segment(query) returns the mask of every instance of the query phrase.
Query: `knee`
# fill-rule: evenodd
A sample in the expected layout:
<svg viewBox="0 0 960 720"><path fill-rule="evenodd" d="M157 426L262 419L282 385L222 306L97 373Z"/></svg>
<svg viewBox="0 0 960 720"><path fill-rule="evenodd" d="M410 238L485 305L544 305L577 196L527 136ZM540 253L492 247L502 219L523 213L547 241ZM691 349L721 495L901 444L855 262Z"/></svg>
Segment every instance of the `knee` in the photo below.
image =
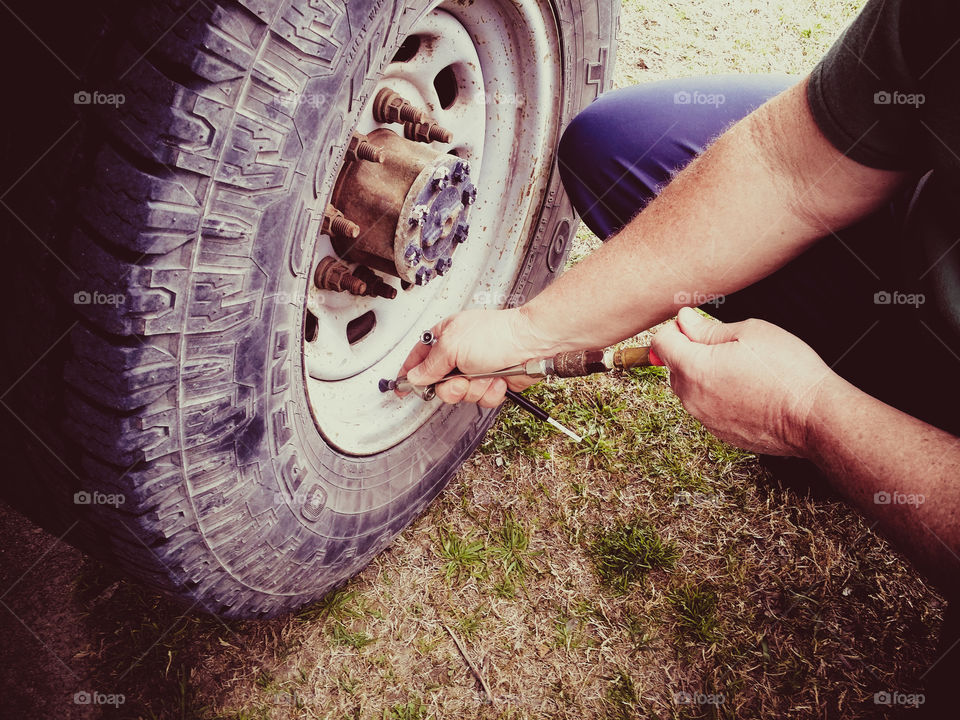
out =
<svg viewBox="0 0 960 720"><path fill-rule="evenodd" d="M574 117L563 132L559 143L558 152L561 174L565 184L574 179L589 177L594 173L590 171L605 163L612 155L612 148L605 147L605 141L610 139L608 119L603 112L597 112L597 105L590 105Z"/></svg>

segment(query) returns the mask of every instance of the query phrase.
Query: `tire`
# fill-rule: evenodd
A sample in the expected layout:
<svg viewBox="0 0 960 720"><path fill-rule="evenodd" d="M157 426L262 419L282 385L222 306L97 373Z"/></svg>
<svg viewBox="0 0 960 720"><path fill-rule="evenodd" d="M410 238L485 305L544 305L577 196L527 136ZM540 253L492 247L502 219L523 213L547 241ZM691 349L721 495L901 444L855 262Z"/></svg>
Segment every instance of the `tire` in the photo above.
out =
<svg viewBox="0 0 960 720"><path fill-rule="evenodd" d="M49 210L60 219L42 232L48 250L38 260L21 254L15 298L30 298L11 314L6 332L23 339L5 354L8 459L19 468L7 492L33 519L135 578L203 610L232 618L270 617L314 601L361 569L427 506L480 441L496 414L473 406L437 407L410 436L370 453L344 452L320 430L330 409L313 405L304 363L304 299L313 270L316 207L325 207L352 131L381 76L403 41L435 2L253 0L200 3L153 0L112 6L83 88L102 88L101 98L78 105L82 127ZM577 224L551 156L568 121L610 84L618 4L595 0L538 0L538 7L559 48L557 114L543 143L550 148L518 226L524 242L512 271L512 297L531 297L561 271ZM277 113L277 100L292 92L318 100Z"/></svg>

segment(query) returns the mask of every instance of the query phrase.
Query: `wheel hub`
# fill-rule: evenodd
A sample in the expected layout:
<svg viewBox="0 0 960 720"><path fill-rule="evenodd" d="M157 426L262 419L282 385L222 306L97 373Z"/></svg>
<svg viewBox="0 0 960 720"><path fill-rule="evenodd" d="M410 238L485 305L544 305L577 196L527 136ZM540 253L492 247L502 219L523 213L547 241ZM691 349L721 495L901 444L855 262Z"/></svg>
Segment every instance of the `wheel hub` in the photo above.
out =
<svg viewBox="0 0 960 720"><path fill-rule="evenodd" d="M469 209L476 199L476 189L471 180L469 163L456 157L400 136L388 128L380 128L367 135L367 142L382 149L383 162L347 161L336 182L331 199L333 205L361 229L357 236L336 235L332 238L334 250L346 261L359 263L399 278L407 284L424 285L437 275L444 275L452 265L452 255L457 245L466 241L469 233Z"/></svg>

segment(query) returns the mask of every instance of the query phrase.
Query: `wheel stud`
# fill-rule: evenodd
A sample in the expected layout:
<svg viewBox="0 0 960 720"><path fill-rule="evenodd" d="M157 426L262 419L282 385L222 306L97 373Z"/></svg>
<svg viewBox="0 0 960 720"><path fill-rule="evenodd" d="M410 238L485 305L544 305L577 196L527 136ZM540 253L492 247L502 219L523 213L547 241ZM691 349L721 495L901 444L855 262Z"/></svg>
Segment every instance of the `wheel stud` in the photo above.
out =
<svg viewBox="0 0 960 720"><path fill-rule="evenodd" d="M416 107L395 92L387 88L382 88L375 98L372 109L374 118L377 122L386 123L397 123L401 122L414 123L422 123L427 121L428 117L426 112Z"/></svg>
<svg viewBox="0 0 960 720"><path fill-rule="evenodd" d="M371 296L389 299L394 299L397 294L397 290L386 282L379 276L366 266L360 265L353 271L353 275L367 284L366 296Z"/></svg>
<svg viewBox="0 0 960 720"><path fill-rule="evenodd" d="M428 143L436 141L443 143L450 143L453 138L452 132L444 128L438 124L427 121L425 122L407 122L404 126L404 134L407 139L419 142Z"/></svg>
<svg viewBox="0 0 960 720"><path fill-rule="evenodd" d="M349 145L348 152L353 158L382 164L387 156L383 148L372 143L368 140L367 136L356 132L352 137Z"/></svg>
<svg viewBox="0 0 960 720"><path fill-rule="evenodd" d="M322 232L329 235L334 235L351 239L357 238L360 233L360 227L355 223L346 218L343 213L329 203L323 217Z"/></svg>
<svg viewBox="0 0 960 720"><path fill-rule="evenodd" d="M437 190L443 190L449 185L449 172L447 168L443 167L438 167L434 172L432 178L432 186Z"/></svg>
<svg viewBox="0 0 960 720"><path fill-rule="evenodd" d="M367 284L352 274L347 265L331 256L326 256L319 262L314 275L314 282L319 289L340 292L346 291L354 295L363 295L367 293Z"/></svg>

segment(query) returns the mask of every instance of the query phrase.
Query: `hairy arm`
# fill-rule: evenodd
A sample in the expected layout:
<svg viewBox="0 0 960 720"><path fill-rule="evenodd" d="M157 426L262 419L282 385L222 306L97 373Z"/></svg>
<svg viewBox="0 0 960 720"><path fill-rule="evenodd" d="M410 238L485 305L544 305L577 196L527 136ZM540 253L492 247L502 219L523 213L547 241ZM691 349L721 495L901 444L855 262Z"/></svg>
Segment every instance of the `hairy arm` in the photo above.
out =
<svg viewBox="0 0 960 720"><path fill-rule="evenodd" d="M673 316L682 304L677 293L726 294L740 289L767 275L804 251L817 239L868 214L890 197L902 178L898 173L870 169L845 157L826 140L816 126L806 101L805 80L767 103L723 134L704 154L679 173L663 192L616 236L522 308L540 354L612 344Z"/></svg>
<svg viewBox="0 0 960 720"><path fill-rule="evenodd" d="M431 349L415 346L400 371L417 384L435 383L455 367L465 372L489 371L561 351L610 345L651 327L676 314L686 294L727 294L742 288L767 275L807 249L817 239L870 213L890 197L901 180L900 174L867 168L843 156L820 132L807 105L805 80L773 99L725 132L708 150L679 173L655 200L617 235L523 307L504 311L470 311L448 318L433 328L441 340ZM502 401L508 385L516 390L531 384L528 378L508 380L450 380L439 385L436 395L446 402L470 401L493 407Z"/></svg>
<svg viewBox="0 0 960 720"><path fill-rule="evenodd" d="M960 585L960 439L908 415L864 393L833 372L803 341L775 325L755 319L734 323L713 322L691 309L682 309L676 321L665 326L654 337L653 347L670 369L670 383L686 408L717 436L737 446L768 454L802 456L814 462L829 476L835 489L868 517L922 570L955 598Z"/></svg>
<svg viewBox="0 0 960 720"><path fill-rule="evenodd" d="M804 454L819 465L833 480L836 488L868 517L876 520L880 530L922 570L953 598L960 592L960 439L893 408L859 390L834 374L823 386L806 423L807 437Z"/></svg>

